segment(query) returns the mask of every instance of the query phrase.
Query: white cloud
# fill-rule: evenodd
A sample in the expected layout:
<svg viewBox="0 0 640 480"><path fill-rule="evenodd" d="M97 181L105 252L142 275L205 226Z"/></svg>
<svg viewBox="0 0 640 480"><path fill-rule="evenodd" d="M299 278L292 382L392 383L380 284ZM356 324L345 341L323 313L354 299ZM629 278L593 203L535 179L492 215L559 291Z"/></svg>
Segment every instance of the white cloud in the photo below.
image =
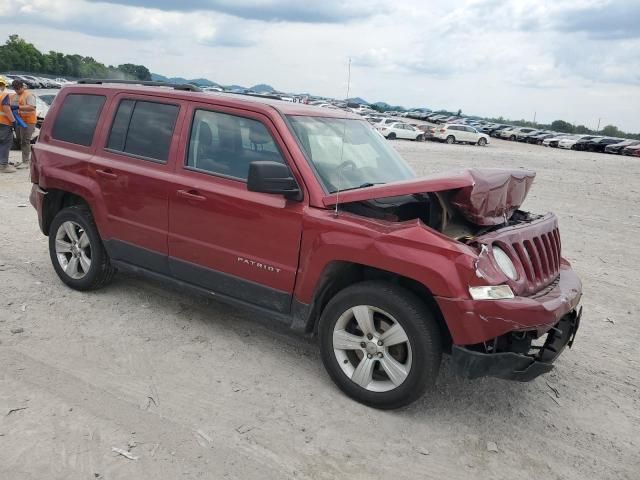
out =
<svg viewBox="0 0 640 480"><path fill-rule="evenodd" d="M245 84L267 83L286 91L302 91L344 97L346 90L346 66L348 57L353 57L352 94L373 101L382 100L399 105L457 109L470 113L530 119L535 111L539 120L549 122L558 118L590 125L594 116L603 116L624 129L640 132L640 118L631 106L640 104L640 30L637 26L640 3L621 0L576 0L571 2L503 0L469 0L424 2L420 0L386 1L384 9L376 2L294 2L290 0L196 0L185 3L165 0L109 0L138 6L80 0L0 0L0 22L7 33L19 33L45 51L52 49L91 56L106 63L143 63L155 72L170 76L207 77L217 82Z"/></svg>

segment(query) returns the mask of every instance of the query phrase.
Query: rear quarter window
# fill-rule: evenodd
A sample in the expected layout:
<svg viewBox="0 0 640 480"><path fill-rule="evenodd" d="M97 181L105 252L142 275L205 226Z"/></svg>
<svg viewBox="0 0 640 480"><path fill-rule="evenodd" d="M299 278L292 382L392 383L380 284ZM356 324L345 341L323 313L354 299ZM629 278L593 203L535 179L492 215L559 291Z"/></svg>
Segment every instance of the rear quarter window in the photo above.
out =
<svg viewBox="0 0 640 480"><path fill-rule="evenodd" d="M52 136L54 139L74 144L85 146L91 146L98 120L106 99L106 96L85 94L69 94L65 98L53 125Z"/></svg>

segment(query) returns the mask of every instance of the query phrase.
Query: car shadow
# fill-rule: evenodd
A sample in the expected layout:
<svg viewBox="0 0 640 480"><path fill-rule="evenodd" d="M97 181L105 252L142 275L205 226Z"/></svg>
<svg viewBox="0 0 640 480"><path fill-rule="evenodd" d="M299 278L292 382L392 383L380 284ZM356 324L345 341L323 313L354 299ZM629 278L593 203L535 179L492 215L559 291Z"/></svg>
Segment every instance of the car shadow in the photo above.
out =
<svg viewBox="0 0 640 480"><path fill-rule="evenodd" d="M301 356L306 358L314 371L325 375L319 380L328 388L334 388L334 395L344 396L324 372L315 338L297 334L283 324L255 314L247 310L199 295L193 295L180 288L129 273L119 273L112 284L97 292L101 292L144 299L165 313L182 316L185 322L193 323L195 327L230 329L242 336L250 336L262 345L269 345L279 356L288 355L287 364L297 364L300 368L309 369L308 365L299 362ZM477 416L525 416L530 404L539 402L539 391L534 382L524 383L491 378L468 380L453 373L448 355L444 355L436 385L420 399L409 406L386 413L416 420L436 419L447 420L459 413L472 411Z"/></svg>

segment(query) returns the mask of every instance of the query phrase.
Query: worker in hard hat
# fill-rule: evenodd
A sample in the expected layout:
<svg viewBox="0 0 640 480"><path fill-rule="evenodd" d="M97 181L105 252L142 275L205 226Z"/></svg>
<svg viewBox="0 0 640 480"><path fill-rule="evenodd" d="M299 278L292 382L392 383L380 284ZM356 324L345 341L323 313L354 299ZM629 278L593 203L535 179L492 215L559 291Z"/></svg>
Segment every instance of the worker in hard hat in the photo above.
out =
<svg viewBox="0 0 640 480"><path fill-rule="evenodd" d="M12 126L15 120L11 107L10 97L6 89L9 82L6 78L0 75L0 173L12 173L17 170L8 163L10 150L13 142L13 135Z"/></svg>

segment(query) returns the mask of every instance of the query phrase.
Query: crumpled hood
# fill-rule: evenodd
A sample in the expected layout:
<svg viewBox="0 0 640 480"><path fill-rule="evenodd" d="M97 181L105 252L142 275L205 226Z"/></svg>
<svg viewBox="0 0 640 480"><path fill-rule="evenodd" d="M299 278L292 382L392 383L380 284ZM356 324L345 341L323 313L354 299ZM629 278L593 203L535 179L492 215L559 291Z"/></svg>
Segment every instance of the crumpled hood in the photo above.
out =
<svg viewBox="0 0 640 480"><path fill-rule="evenodd" d="M498 225L503 223L522 205L535 178L535 172L521 169L468 169L463 171L419 178L342 192L338 195L332 194L323 197L323 205L330 206L340 203L347 203L421 193L439 193L450 192L449 201L468 221L480 226Z"/></svg>

